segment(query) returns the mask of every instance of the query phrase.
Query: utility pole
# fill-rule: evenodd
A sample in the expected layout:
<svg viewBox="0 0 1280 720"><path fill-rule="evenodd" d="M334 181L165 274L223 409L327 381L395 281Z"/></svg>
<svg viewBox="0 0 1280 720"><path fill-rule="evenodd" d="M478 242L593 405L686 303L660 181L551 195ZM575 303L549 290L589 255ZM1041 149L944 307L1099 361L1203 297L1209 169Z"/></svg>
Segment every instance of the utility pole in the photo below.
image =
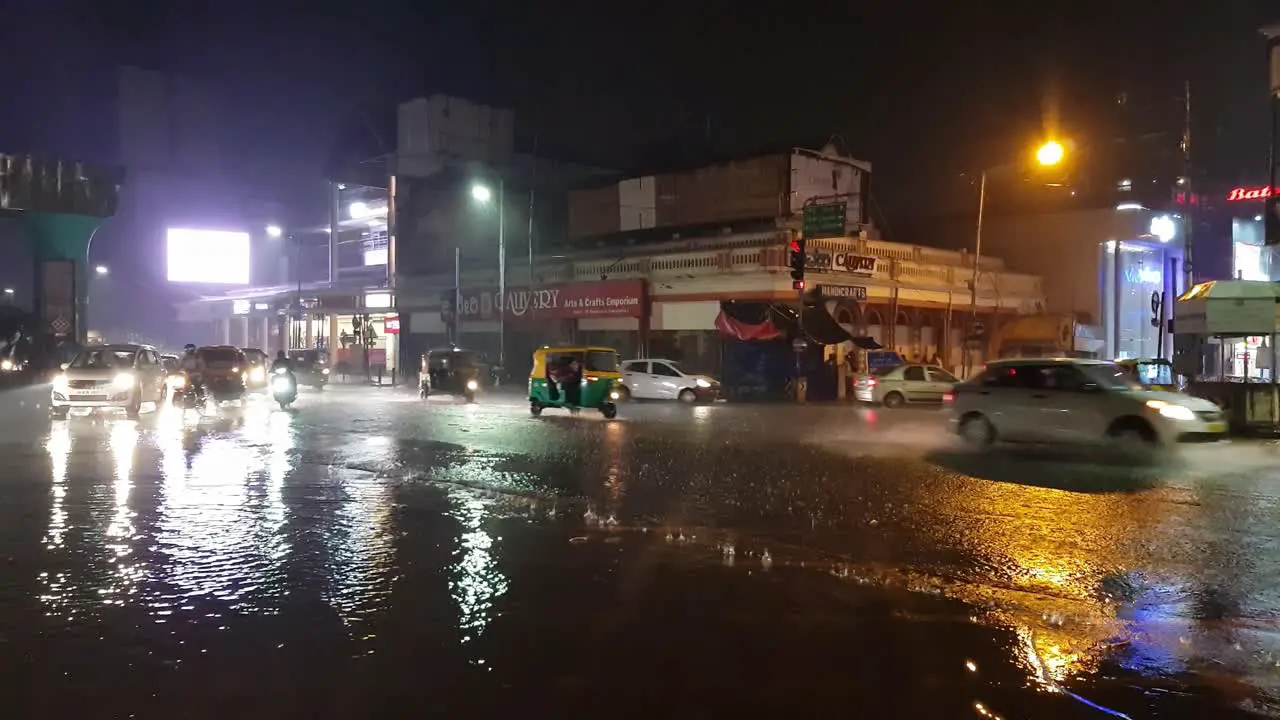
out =
<svg viewBox="0 0 1280 720"><path fill-rule="evenodd" d="M980 177L979 186L979 198L975 232L973 262L970 285L970 322L965 332L964 351L962 362L966 379L972 365L972 350L969 345L971 339L977 326L978 307L977 302L977 283L979 279L981 254L982 250L982 233L984 218L987 181L988 175L987 171L983 170Z"/></svg>
<svg viewBox="0 0 1280 720"><path fill-rule="evenodd" d="M1184 251L1183 267L1185 275L1184 289L1191 289L1194 280L1193 241L1193 210L1195 206L1192 177L1191 140L1192 105L1191 94L1191 84L1189 80L1184 82L1184 126L1181 144L1183 157L1183 192L1186 199L1183 211L1183 229Z"/></svg>
<svg viewBox="0 0 1280 720"><path fill-rule="evenodd" d="M1263 29L1262 32L1267 39L1267 58L1269 70L1269 116L1268 185L1271 194L1265 201L1264 234L1266 244L1273 247L1280 244L1280 197L1277 193L1277 188L1280 184L1280 159L1277 155L1277 141L1280 134L1280 23Z"/></svg>

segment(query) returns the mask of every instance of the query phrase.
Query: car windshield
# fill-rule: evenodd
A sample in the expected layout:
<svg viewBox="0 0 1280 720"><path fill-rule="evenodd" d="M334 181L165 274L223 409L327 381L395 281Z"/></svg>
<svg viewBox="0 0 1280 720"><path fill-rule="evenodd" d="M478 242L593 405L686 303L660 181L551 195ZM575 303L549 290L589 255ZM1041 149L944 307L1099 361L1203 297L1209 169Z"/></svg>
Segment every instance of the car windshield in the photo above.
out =
<svg viewBox="0 0 1280 720"><path fill-rule="evenodd" d="M238 361L240 353L236 350L231 348L206 348L201 351L204 361L208 363L234 363Z"/></svg>
<svg viewBox="0 0 1280 720"><path fill-rule="evenodd" d="M108 369L133 367L136 351L131 349L105 349L86 350L78 354L70 364L69 368L82 369Z"/></svg>
<svg viewBox="0 0 1280 720"><path fill-rule="evenodd" d="M1104 389L1115 390L1140 389L1141 385L1135 381L1124 369L1114 363L1084 363L1078 366L1088 380L1096 383Z"/></svg>
<svg viewBox="0 0 1280 720"><path fill-rule="evenodd" d="M585 368L587 371L604 372L616 372L618 368L618 362L617 353L610 351L587 351L585 361ZM678 368L677 363L669 363L674 367Z"/></svg>

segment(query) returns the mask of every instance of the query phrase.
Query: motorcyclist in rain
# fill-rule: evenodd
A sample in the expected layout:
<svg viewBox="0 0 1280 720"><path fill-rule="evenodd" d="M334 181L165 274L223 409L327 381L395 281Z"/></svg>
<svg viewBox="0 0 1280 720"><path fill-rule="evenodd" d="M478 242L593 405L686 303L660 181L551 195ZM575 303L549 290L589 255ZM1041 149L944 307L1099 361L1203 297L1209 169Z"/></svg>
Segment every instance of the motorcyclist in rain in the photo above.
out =
<svg viewBox="0 0 1280 720"><path fill-rule="evenodd" d="M277 370L282 368L287 372L291 374L294 372L292 362L287 356L284 350L278 350L271 367L271 372L274 374Z"/></svg>
<svg viewBox="0 0 1280 720"><path fill-rule="evenodd" d="M184 352L181 362L181 368L186 376L189 388L198 396L202 395L203 362L194 344L187 344L184 348Z"/></svg>

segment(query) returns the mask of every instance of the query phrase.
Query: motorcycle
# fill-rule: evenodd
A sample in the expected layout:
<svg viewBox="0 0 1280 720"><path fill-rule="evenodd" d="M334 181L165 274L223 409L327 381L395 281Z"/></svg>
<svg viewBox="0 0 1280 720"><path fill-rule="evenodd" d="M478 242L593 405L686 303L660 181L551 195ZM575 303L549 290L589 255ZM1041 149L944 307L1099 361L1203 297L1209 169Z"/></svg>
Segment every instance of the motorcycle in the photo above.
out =
<svg viewBox="0 0 1280 720"><path fill-rule="evenodd" d="M296 379L287 368L281 367L274 371L271 382L271 389L274 400L278 403L281 410L285 409L297 399L298 390Z"/></svg>

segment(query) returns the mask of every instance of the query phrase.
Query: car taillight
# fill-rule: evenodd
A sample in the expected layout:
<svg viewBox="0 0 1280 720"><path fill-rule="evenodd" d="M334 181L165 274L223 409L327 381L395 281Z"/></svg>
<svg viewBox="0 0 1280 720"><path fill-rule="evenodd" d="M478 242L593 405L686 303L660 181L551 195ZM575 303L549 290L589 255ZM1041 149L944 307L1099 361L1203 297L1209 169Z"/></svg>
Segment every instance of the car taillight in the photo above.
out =
<svg viewBox="0 0 1280 720"><path fill-rule="evenodd" d="M943 402L948 403L953 402L955 396L954 391L947 391L943 396Z"/></svg>
<svg viewBox="0 0 1280 720"><path fill-rule="evenodd" d="M874 378L868 378L865 380L865 384L870 387L873 387L877 384L877 380Z"/></svg>

